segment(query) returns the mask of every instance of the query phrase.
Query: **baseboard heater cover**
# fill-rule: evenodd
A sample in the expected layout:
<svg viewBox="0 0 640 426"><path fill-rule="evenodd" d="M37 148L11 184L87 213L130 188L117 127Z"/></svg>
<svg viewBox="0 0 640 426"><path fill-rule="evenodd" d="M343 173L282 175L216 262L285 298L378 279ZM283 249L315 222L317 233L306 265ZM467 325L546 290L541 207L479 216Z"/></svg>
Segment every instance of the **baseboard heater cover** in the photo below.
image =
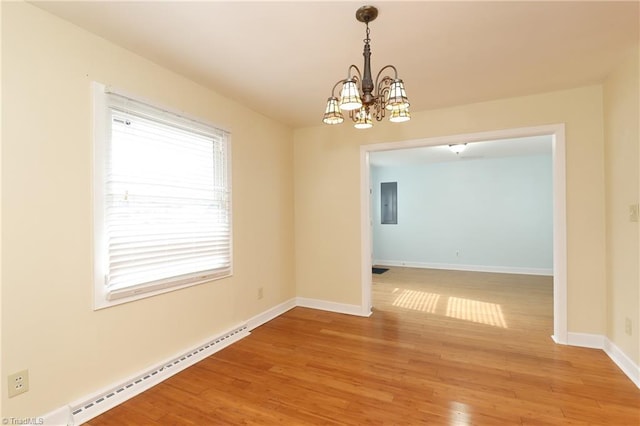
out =
<svg viewBox="0 0 640 426"><path fill-rule="evenodd" d="M146 390L229 345L249 335L248 328L246 324L226 333L186 353L161 364L161 365L106 391L101 393L85 402L71 406L71 413L74 425L82 424Z"/></svg>

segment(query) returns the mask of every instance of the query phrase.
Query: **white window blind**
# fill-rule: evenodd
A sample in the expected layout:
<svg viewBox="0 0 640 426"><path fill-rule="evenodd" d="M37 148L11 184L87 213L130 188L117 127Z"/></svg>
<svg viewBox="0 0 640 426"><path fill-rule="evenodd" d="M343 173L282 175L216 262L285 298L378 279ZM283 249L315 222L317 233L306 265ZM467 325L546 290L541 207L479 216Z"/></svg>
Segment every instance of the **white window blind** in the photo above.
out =
<svg viewBox="0 0 640 426"><path fill-rule="evenodd" d="M104 248L106 300L114 300L170 288L186 286L231 275L231 230L228 134L223 131L113 93L108 93L106 97L108 125L105 150L103 207L104 211L103 242Z"/></svg>

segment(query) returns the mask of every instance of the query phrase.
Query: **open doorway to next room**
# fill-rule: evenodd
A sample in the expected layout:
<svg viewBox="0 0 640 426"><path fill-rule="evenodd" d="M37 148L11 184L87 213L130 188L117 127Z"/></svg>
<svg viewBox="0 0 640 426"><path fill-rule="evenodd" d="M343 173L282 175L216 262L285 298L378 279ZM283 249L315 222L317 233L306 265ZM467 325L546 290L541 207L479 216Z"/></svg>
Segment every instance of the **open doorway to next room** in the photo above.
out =
<svg viewBox="0 0 640 426"><path fill-rule="evenodd" d="M462 145L463 151L450 146L461 142L425 146L414 141L410 147L399 147L388 144L389 149L370 149L368 179L371 191L369 200L372 277L370 306L375 310L421 313L499 328L525 330L534 318L536 331L556 337L564 320L554 321L554 311L566 315L554 302L554 247L560 239L554 232L554 219L558 215L553 203L558 194L554 173L557 157L556 133L478 140Z"/></svg>

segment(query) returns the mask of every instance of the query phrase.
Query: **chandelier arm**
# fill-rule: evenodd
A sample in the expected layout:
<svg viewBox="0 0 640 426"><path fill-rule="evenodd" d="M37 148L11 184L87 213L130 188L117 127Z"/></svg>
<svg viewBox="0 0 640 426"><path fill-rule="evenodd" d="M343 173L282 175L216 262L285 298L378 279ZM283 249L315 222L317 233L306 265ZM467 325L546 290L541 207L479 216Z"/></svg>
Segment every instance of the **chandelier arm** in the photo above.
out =
<svg viewBox="0 0 640 426"><path fill-rule="evenodd" d="M348 69L348 73L347 80L352 78L353 77L357 79L355 80L362 80L362 75L358 67L354 64L351 64ZM355 75L352 76L351 71L353 69L355 69L357 76Z"/></svg>
<svg viewBox="0 0 640 426"><path fill-rule="evenodd" d="M383 97L379 97L375 103L374 102L375 117L376 121L382 121L382 120L385 116L385 111L386 113Z"/></svg>
<svg viewBox="0 0 640 426"><path fill-rule="evenodd" d="M398 77L398 73L396 68L392 65L385 65L378 73L376 79L376 87L378 87L380 78L380 76L384 71L385 70L389 68L393 69L394 73L394 79L397 79ZM391 77L386 76L382 78L384 79L382 80L387 79Z"/></svg>
<svg viewBox="0 0 640 426"><path fill-rule="evenodd" d="M359 109L355 109L357 110L350 110L349 112L349 116L352 120L353 122L357 122L358 117Z"/></svg>
<svg viewBox="0 0 640 426"><path fill-rule="evenodd" d="M332 97L335 97L335 89L339 84L343 84L347 81L343 79L344 80L338 80L340 81L336 82L332 89Z"/></svg>
<svg viewBox="0 0 640 426"><path fill-rule="evenodd" d="M383 77L377 84L377 96L381 101L384 108L385 101L390 90L391 85L393 82L395 80L388 76Z"/></svg>
<svg viewBox="0 0 640 426"><path fill-rule="evenodd" d="M407 106L409 106L402 81L398 77L396 66L386 65L378 73L375 80L372 79L371 66L370 30L369 23L377 18L378 12L377 7L368 5L358 9L356 13L356 19L366 25L363 53L364 63L362 71L354 63L348 67L346 79L338 81L332 88L332 97L328 99L326 111L323 120L326 124L339 124L343 120L342 112L349 112L349 117L356 123L355 128L364 129L371 127L371 121L374 116L377 122L383 119L389 109L392 122L401 122L410 120ZM339 102L335 95L335 90L340 84L344 85ZM386 70L387 74L383 75Z"/></svg>

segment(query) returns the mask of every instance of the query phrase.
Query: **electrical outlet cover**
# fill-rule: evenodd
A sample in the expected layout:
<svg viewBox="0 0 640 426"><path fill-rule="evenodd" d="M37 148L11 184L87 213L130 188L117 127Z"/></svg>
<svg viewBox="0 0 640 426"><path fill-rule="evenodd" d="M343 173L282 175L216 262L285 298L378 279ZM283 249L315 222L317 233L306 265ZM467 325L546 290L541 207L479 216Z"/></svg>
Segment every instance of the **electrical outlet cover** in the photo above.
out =
<svg viewBox="0 0 640 426"><path fill-rule="evenodd" d="M23 370L16 373L12 374L8 376L8 397L10 398L26 392L29 390L29 383L28 370Z"/></svg>

